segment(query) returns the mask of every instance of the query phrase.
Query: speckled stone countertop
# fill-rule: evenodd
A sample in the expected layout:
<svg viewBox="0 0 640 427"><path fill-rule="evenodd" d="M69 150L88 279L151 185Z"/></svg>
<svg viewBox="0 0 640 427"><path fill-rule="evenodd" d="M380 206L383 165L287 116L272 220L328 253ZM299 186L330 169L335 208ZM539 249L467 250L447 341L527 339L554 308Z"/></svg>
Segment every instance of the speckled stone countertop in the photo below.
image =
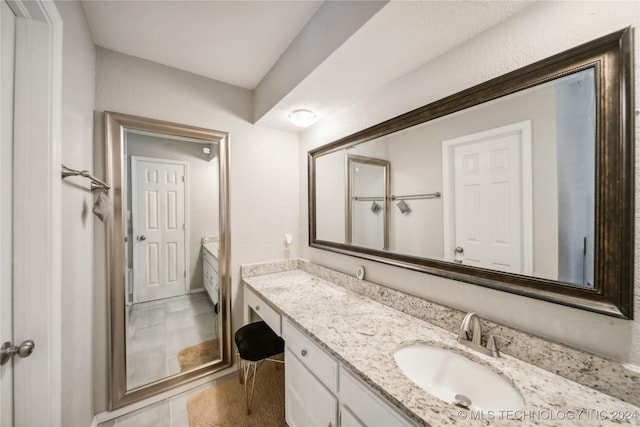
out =
<svg viewBox="0 0 640 427"><path fill-rule="evenodd" d="M539 425L548 426L571 425L640 425L640 408L628 403L567 379L508 355L492 358L473 351L457 343L455 334L300 270L293 270L242 278L244 282L270 305L297 326L419 425L431 426L454 425ZM482 413L463 410L434 397L409 380L396 365L393 355L397 348L417 342L422 342L459 353L476 362L489 367L510 381L520 392L526 404L523 411Z"/></svg>

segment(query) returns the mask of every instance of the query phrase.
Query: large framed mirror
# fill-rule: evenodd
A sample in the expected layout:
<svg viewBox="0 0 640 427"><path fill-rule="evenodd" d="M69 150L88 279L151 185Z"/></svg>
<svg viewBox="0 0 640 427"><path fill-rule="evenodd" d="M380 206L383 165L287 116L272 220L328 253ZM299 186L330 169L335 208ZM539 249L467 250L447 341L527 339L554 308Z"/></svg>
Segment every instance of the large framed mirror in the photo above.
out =
<svg viewBox="0 0 640 427"><path fill-rule="evenodd" d="M466 90L308 152L309 182L309 246L333 251L622 318L633 317L634 165L633 29L627 28ZM380 222L388 222L388 244L382 248L376 239L349 240L352 228L370 236L378 236L380 226L355 216L347 209L347 222L338 206L342 196L352 205L352 178L341 171L351 171L354 157L364 154L387 164L389 189L380 203L387 207Z"/></svg>
<svg viewBox="0 0 640 427"><path fill-rule="evenodd" d="M111 186L108 196L111 203L111 214L106 220L107 239L110 328L110 408L118 408L231 366L229 227L229 192L228 188L229 136L223 132L106 111L106 177Z"/></svg>

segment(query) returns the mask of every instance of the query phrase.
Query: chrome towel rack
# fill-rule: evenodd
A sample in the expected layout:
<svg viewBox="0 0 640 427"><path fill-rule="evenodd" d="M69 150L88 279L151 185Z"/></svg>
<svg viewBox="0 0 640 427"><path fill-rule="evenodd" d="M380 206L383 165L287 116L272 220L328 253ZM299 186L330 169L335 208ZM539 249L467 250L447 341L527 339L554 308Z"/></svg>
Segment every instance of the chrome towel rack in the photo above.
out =
<svg viewBox="0 0 640 427"><path fill-rule="evenodd" d="M400 196L393 195L386 198L392 201L399 200L411 200L424 199L441 198L441 192L436 192L434 193L420 194ZM358 201L384 201L386 197L370 197L356 196L352 196L352 199Z"/></svg>
<svg viewBox="0 0 640 427"><path fill-rule="evenodd" d="M72 176L81 176L86 178L91 181L91 191L98 190L96 189L108 190L111 188L109 185L95 177L87 170L76 170L62 165L62 179Z"/></svg>
<svg viewBox="0 0 640 427"><path fill-rule="evenodd" d="M436 192L434 193L420 194L410 195L400 196L392 195L389 199L393 201L396 200L406 200L427 199L438 198L442 197L440 192Z"/></svg>

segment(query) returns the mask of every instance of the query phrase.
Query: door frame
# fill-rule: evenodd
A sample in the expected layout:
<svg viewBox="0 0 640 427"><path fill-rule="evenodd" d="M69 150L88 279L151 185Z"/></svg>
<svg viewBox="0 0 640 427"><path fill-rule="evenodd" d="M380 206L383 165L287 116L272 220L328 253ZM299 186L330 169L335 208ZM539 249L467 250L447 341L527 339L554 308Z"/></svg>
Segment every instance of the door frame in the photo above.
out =
<svg viewBox="0 0 640 427"><path fill-rule="evenodd" d="M61 403L62 399L61 284L61 140L63 21L53 1L37 0L30 1L6 0L17 17L16 36L14 126L14 167L13 266L14 343L33 338L36 345L33 353L27 360L14 362L14 424L19 425L37 425L60 426L62 419ZM34 262L38 262L38 268L33 268Z"/></svg>
<svg viewBox="0 0 640 427"><path fill-rule="evenodd" d="M455 207L454 152L456 147L499 137L516 134L520 134L521 148L520 166L521 174L522 231L522 274L529 275L533 274L533 197L532 174L531 120L527 120L447 140L442 141L442 164L443 192L442 196L444 236L443 241L443 256L445 261L455 261L454 253L450 249L456 247L455 236L455 221L454 217Z"/></svg>
<svg viewBox="0 0 640 427"><path fill-rule="evenodd" d="M135 246L135 241L134 237L136 233L134 209L137 203L137 193L134 189L137 182L137 161L143 161L161 163L176 164L184 166L184 248L184 264L185 272L188 272L190 257L188 241L188 233L190 228L189 219L189 162L183 161L159 158L131 155L131 174L130 178L131 186L131 225L132 233L130 237ZM132 288L133 292L133 304L138 303L137 273L135 267L135 249L132 250L133 280ZM187 295L190 288L190 274L185 274L184 279L185 295Z"/></svg>

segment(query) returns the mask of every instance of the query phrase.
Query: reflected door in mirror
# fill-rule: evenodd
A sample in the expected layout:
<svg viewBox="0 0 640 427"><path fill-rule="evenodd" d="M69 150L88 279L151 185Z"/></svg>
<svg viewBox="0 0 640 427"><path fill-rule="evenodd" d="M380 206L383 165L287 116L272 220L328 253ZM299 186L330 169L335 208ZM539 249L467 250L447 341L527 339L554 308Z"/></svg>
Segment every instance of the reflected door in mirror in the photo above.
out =
<svg viewBox="0 0 640 427"><path fill-rule="evenodd" d="M185 217L185 191L186 163L171 161L167 159L151 159L132 156L131 162L132 172L132 216L134 255L133 269L134 277L134 303L173 297L185 294L186 264L185 240L186 236Z"/></svg>
<svg viewBox="0 0 640 427"><path fill-rule="evenodd" d="M450 226L444 230L444 251L446 260L481 267L522 274L532 274L532 237L531 170L531 123L527 121L462 137L443 142L444 215Z"/></svg>

